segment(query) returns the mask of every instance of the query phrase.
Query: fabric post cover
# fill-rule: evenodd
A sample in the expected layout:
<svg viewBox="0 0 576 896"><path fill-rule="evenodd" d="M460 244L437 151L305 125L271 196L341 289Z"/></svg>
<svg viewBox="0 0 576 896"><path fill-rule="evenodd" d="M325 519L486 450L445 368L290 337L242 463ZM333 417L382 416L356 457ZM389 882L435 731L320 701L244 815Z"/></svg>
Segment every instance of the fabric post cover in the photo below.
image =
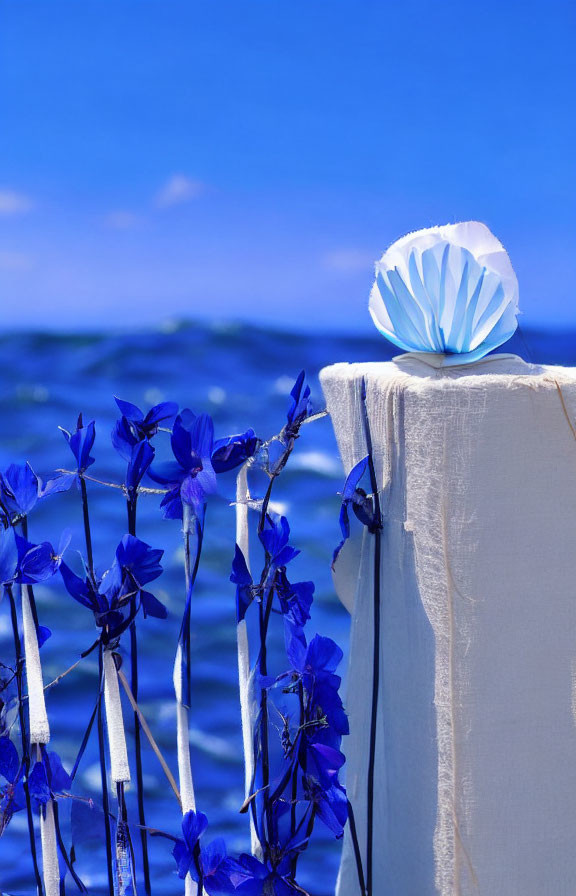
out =
<svg viewBox="0 0 576 896"><path fill-rule="evenodd" d="M396 896L512 896L567 896L576 890L576 370L530 365L513 356L490 356L470 366L434 367L423 358L407 355L389 363L337 364L322 371L321 380L346 473L367 453L363 422L363 386L384 519L380 575L381 598L380 671L374 798L374 894ZM347 789L353 806L364 862L366 858L366 792L372 675L373 534L364 529L345 545L336 568L336 590L353 615L347 704L351 733L344 747L348 757ZM338 887L338 896L356 896L360 893L350 835L346 833Z"/></svg>

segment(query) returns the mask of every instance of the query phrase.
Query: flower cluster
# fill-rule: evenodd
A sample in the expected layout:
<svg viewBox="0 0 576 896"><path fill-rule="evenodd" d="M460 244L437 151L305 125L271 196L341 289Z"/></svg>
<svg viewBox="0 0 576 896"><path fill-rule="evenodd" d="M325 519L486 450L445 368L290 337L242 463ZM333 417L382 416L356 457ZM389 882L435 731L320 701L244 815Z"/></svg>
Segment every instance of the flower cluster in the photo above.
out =
<svg viewBox="0 0 576 896"><path fill-rule="evenodd" d="M110 438L125 468L118 482L105 482L95 477L96 424L79 416L74 430L61 430L74 462L43 481L28 464L13 464L0 474L0 584L8 597L14 641L15 666L0 664L0 835L17 811L26 809L37 893L53 896L53 876L69 874L79 892L87 892L75 868L75 852L67 851L59 824L58 803L64 795L90 814L94 804L77 798L71 790L93 728L97 727L102 789L102 809L89 817L104 826L109 895L135 893L138 873L132 837L140 837L144 894L152 893L142 760L142 738L146 734L173 787L178 791L138 704L138 628L140 616L164 619L168 611L150 589L162 574L162 551L137 536L139 502L144 495L159 496L162 517L182 521L184 544L183 611L173 680L178 707L178 757L183 830L173 849L179 877L196 880L199 894L239 893L245 896L284 896L304 892L297 882L297 864L319 821L337 838L342 837L349 806L340 776L344 761L340 741L349 728L339 693L340 679L336 671L343 654L331 639L307 635L314 595L313 582L297 580L290 572L300 551L291 544L289 522L272 511L271 489L287 462L304 423L313 418L309 387L302 372L292 389L286 421L280 432L265 444L252 429L216 439L212 418L164 401L145 412L130 402L115 399L120 414ZM230 578L236 586L236 620L259 633L253 642L250 702L259 708L253 719L252 787L242 811L250 813L258 844L253 853L232 857L221 839L206 840L207 818L201 811L185 811L192 785L187 737L187 713L190 709L190 675L192 598L203 545L208 503L219 490L219 477L243 465L268 477L268 488L253 504L259 508L257 532L263 559L261 574L253 579L247 557L237 544ZM96 703L70 775L57 754L46 749L50 729L32 722L33 712L47 719L39 649L51 631L39 624L33 588L58 574L69 596L92 613L97 636L75 664L50 683L53 687L92 651L98 650L99 674ZM74 487L80 493L84 548L63 559L72 535L65 531L55 549L49 541L31 542L28 535L28 517L40 501ZM104 572L95 563L90 499L93 488L112 486L125 501L127 525ZM134 710L134 756L138 818L130 818L123 788L130 776L120 688L125 690ZM268 667L267 641L276 632L284 646L284 661L275 671ZM37 858L36 814L53 830L41 838L42 862ZM167 462L157 459L158 441L166 437L173 458ZM73 819L82 813L74 810L71 828L74 848L83 834ZM22 745L19 752L11 739L17 715ZM122 671L122 655L129 654L129 676Z"/></svg>
<svg viewBox="0 0 576 896"><path fill-rule="evenodd" d="M348 722L339 692L340 678L336 673L343 652L331 639L316 635L308 642L304 628L310 619L315 586L309 581L292 581L287 569L301 552L291 545L289 520L270 511L271 486L261 502L258 536L264 559L260 577L254 580L243 552L237 544L230 579L236 586L237 622L245 622L252 607L258 610L259 648L255 666L253 699L261 706L254 732L255 771L252 792L247 801L259 842L258 854L231 858L222 839L205 842L206 816L200 812L188 812L182 822L182 837L173 849L180 877L190 874L209 896L225 893L283 896L302 892L296 880L298 860L312 836L316 819L320 820L337 839L342 837L348 814L347 796L339 776L345 760L340 748L342 736L348 733ZM286 464L302 425L311 416L310 391L301 373L291 394L292 401L284 429L274 440L281 448L274 457L267 451L270 484ZM285 650L285 666L272 675L267 665L267 642L272 618L281 618ZM272 736L280 719L281 723L278 743Z"/></svg>

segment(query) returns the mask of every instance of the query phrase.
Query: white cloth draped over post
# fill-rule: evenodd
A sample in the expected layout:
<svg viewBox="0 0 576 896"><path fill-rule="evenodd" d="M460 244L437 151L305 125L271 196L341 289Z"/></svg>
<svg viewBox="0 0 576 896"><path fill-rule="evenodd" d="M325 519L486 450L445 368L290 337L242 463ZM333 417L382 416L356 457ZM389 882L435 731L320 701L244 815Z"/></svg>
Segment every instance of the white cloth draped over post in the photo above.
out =
<svg viewBox="0 0 576 896"><path fill-rule="evenodd" d="M374 797L374 896L513 896L572 896L576 891L576 435L576 370L528 365L514 356L493 356L466 367L437 368L409 354L390 363L338 364L323 370L321 380L346 473L367 453L362 418L363 381L384 521L381 562L380 678ZM372 669L373 536L366 530L346 544L338 562L335 581L341 598L353 615L347 702L351 733L344 746L348 759L347 783L363 855L366 860L366 797ZM338 888L338 896L357 896L359 889L350 835L347 831Z"/></svg>

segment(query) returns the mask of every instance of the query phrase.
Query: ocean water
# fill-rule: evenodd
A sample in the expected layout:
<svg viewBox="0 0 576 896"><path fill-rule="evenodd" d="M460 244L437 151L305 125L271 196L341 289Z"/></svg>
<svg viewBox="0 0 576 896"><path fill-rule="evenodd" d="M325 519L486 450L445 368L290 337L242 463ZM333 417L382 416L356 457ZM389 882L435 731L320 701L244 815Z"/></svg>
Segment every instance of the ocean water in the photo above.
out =
<svg viewBox="0 0 576 896"><path fill-rule="evenodd" d="M0 469L26 458L41 476L69 464L68 451L58 427L72 428L78 413L97 421L96 462L90 473L106 482L120 479L123 469L110 444L110 432L116 417L115 395L145 407L166 399L214 416L217 437L252 426L263 439L279 431L284 422L290 388L300 369L307 370L317 409L323 407L317 376L322 366L339 361L386 360L397 352L382 339L278 332L234 324L209 326L182 322L138 333L45 334L23 333L0 336ZM227 476L208 510L206 542L192 609L192 664L194 705L191 712L193 763L198 805L209 817L211 836L225 836L231 853L249 849L247 817L237 812L243 800L243 773L235 646L234 588L228 580L234 541L234 476ZM329 419L325 418L304 427L288 468L281 477L275 499L292 524L292 543L303 551L294 564L294 575L316 582L316 597L308 632L329 635L347 650L349 619L333 593L330 571L331 552L339 539L338 514L342 474ZM154 590L170 609L167 621L143 620L139 623L141 670L140 705L174 774L176 769L172 665L184 595L179 525L160 518L157 497L142 499L137 533L153 546L164 548L165 573ZM45 678L51 680L73 663L96 636L91 614L69 597L57 579L36 590L40 620L54 631L42 651ZM52 724L53 746L71 768L97 693L97 661L90 657L48 694L48 709ZM125 528L125 508L120 492L93 484L90 489L96 563L105 569ZM24 813L17 814L0 841L0 892L14 894L34 893ZM30 539L57 541L63 528L72 528L71 552L83 548L80 499L75 491L46 500L30 518ZM180 812L155 756L143 742L148 824L171 834L179 834ZM524 330L506 347L535 362L576 365L576 333ZM314 896L333 894L340 844L319 830L302 865L301 883ZM77 869L93 896L105 893L103 841L98 832L77 850ZM159 896L182 893L168 841L155 837L151 844L153 880ZM94 735L75 779L75 796L98 799L99 769ZM0 661L13 662L8 606L0 602ZM70 804L61 805L66 840ZM129 810L134 818L134 792L130 792Z"/></svg>

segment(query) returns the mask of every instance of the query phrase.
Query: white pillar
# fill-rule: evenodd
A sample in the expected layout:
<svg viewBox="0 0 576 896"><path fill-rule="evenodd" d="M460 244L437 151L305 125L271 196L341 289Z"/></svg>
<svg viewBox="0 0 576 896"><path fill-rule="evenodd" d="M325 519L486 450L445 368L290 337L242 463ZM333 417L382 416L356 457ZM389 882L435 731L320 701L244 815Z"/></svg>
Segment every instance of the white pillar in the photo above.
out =
<svg viewBox="0 0 576 896"><path fill-rule="evenodd" d="M374 796L375 831L373 896L512 896L570 896L576 889L576 431L576 370L536 367L510 356L492 357L467 367L437 368L407 355L391 363L336 365L322 371L321 379L346 472L367 453L362 418L362 380L366 385L366 403L383 511L379 705ZM347 704L352 732L344 745L348 758L347 781L364 857L366 853L366 789L372 669L373 536L366 531L345 549L336 578L341 597L353 614ZM346 833L338 896L357 896L359 890L350 838Z"/></svg>

